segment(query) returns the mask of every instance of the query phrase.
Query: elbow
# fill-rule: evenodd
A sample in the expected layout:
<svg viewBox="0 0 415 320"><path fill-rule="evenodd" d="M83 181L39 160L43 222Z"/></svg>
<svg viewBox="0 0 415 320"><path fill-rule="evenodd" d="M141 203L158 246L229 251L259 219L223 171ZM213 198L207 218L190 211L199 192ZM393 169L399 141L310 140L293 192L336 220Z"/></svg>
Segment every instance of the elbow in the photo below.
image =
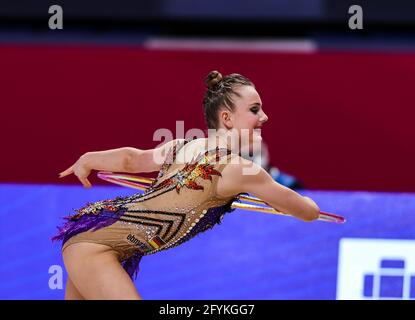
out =
<svg viewBox="0 0 415 320"><path fill-rule="evenodd" d="M124 162L125 172L131 173L150 172L156 171L160 169L154 162L152 150L145 150L129 147L125 147L125 153Z"/></svg>
<svg viewBox="0 0 415 320"><path fill-rule="evenodd" d="M122 149L125 153L124 157L123 158L123 162L124 172L133 173L134 173L137 171L135 158L135 152L134 148L128 147L126 147Z"/></svg>

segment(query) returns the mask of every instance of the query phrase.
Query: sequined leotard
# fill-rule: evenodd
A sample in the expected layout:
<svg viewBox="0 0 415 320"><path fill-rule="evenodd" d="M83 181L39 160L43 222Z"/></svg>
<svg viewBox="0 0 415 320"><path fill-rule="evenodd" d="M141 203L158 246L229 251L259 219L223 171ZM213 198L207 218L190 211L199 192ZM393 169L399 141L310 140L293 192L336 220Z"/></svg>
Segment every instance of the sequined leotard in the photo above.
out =
<svg viewBox="0 0 415 320"><path fill-rule="evenodd" d="M180 148L190 141L183 140L171 148L157 178L149 189L143 194L139 193L129 196L95 202L77 210L77 214L66 217L68 221L60 228L58 234L52 240L63 240L62 252L69 245L79 242L91 242L108 245L119 253L119 259L125 269L133 279L137 275L141 258L159 251L174 247L188 240L220 223L226 212L232 211L231 204L236 197L221 198L216 193L216 186L226 162L221 160L230 159L231 153L229 149L218 148L201 153L197 158L183 165L175 163L176 155Z"/></svg>

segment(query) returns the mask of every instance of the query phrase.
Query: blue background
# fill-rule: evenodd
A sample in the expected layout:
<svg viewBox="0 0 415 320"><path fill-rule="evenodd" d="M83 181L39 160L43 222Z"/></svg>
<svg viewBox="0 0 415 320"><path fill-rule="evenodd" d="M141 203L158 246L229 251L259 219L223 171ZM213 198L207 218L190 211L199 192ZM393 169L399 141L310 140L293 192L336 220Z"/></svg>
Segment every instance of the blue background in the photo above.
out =
<svg viewBox="0 0 415 320"><path fill-rule="evenodd" d="M349 220L344 224L336 224L317 221L308 223L289 217L239 210L227 214L221 224L177 247L149 256L143 257L136 283L138 290L144 299L335 299L339 240L344 237L357 238L414 239L414 230L415 194L351 192L301 191L303 195L312 197L323 211L334 212L344 216ZM51 243L50 237L55 234L57 225L62 223L61 218L87 202L134 194L135 190L113 186L95 186L90 189L74 186L0 184L1 216L0 229L0 299L63 299L64 289L49 289L49 266L63 264L60 253L61 243Z"/></svg>

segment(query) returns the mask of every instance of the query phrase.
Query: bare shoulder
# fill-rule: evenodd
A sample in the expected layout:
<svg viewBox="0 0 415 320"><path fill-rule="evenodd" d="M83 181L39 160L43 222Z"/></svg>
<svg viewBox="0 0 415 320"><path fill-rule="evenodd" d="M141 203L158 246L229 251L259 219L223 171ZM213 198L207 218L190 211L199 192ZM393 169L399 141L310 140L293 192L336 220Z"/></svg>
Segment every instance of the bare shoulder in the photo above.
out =
<svg viewBox="0 0 415 320"><path fill-rule="evenodd" d="M249 160L243 158L237 155L232 155L231 159L226 165L222 171L222 177L219 181L217 185L217 194L222 197L227 197L239 194L240 193L249 192L245 189L245 185L251 181L260 180L264 179L264 174L268 175L262 167Z"/></svg>

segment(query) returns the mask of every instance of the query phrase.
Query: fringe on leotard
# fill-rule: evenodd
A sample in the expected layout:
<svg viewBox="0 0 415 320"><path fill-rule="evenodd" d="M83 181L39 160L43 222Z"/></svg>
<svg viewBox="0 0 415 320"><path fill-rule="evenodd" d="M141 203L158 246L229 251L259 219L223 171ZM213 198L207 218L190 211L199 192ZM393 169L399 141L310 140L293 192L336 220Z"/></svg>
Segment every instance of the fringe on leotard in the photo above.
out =
<svg viewBox="0 0 415 320"><path fill-rule="evenodd" d="M114 212L103 209L99 214L91 215L86 214L76 219L71 216L63 217L67 221L60 227L58 227L58 233L50 239L53 241L62 241L62 246L72 237L80 233L87 231L95 231L111 225L117 221L124 212L122 209ZM122 262L122 266L129 275L133 281L136 278L139 270L139 264L143 255L137 252L130 257Z"/></svg>

